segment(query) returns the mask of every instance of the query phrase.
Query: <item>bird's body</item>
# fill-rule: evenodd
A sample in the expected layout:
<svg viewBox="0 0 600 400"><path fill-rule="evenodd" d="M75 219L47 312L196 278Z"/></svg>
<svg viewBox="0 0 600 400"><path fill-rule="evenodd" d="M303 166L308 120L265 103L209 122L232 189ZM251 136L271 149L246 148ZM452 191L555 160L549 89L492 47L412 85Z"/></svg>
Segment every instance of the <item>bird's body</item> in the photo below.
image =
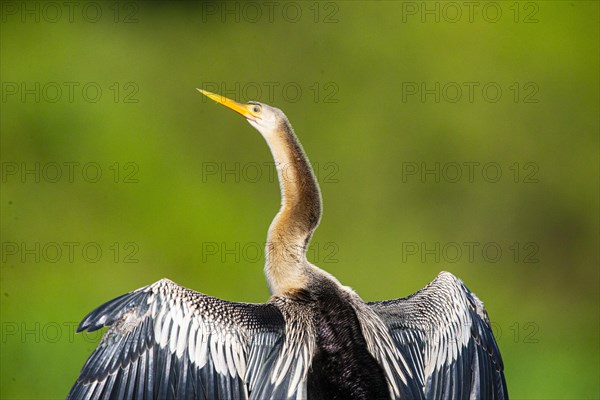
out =
<svg viewBox="0 0 600 400"><path fill-rule="evenodd" d="M443 272L425 288L407 298L366 304L352 289L342 285L336 278L307 261L306 253L310 239L321 218L321 195L310 164L285 115L278 109L259 103L241 104L208 92L201 92L243 115L263 135L274 157L282 194L282 205L269 230L266 248L265 273L272 298L265 304L233 303L211 297L182 287L165 279L112 300L90 313L79 326L79 330L92 330L110 326L98 347L86 363L68 399L445 399L506 399L507 395L502 362L483 304L453 275Z"/></svg>

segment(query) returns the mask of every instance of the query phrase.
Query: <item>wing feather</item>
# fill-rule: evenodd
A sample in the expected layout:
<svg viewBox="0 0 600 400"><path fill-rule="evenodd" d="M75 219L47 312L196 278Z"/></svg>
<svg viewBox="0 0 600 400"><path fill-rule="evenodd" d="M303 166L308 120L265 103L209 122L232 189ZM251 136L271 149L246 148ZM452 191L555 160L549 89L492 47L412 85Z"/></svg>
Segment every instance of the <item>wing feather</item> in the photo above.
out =
<svg viewBox="0 0 600 400"><path fill-rule="evenodd" d="M284 341L285 322L279 309L273 303L261 305L227 302L182 287L164 279L156 283L121 296L99 307L88 315L78 327L78 331L94 331L105 326L109 327L97 348L86 362L76 382L68 395L68 399L197 399L245 399L253 397L249 388L256 386L256 382L270 380L270 370L264 368L266 361L280 358Z"/></svg>
<svg viewBox="0 0 600 400"><path fill-rule="evenodd" d="M418 292L406 298L370 303L371 309L377 313L387 326L398 350L414 367L418 378L423 384L426 399L508 399L503 363L483 303L457 278L447 272L441 272L435 280ZM392 358L384 353L383 358Z"/></svg>

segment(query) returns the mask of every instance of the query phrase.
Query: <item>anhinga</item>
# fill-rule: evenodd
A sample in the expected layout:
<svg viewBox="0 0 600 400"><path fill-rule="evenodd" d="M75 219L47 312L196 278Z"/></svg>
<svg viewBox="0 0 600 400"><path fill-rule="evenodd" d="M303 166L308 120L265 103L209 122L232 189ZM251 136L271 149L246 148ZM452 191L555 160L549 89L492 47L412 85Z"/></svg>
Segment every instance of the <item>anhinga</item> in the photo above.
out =
<svg viewBox="0 0 600 400"><path fill-rule="evenodd" d="M366 303L350 288L342 285L336 278L307 261L306 253L310 239L321 218L321 194L310 164L287 118L281 110L258 102L242 104L200 89L201 93L244 116L262 135L270 148L277 168L283 204L268 230L265 272L272 298L264 305L228 302L185 288L165 279L116 298L93 311L79 324L78 331L93 331L105 326L110 327L85 365L69 394L68 399L436 399L508 399L502 361L483 303L449 272L442 272L427 286L407 298Z"/></svg>

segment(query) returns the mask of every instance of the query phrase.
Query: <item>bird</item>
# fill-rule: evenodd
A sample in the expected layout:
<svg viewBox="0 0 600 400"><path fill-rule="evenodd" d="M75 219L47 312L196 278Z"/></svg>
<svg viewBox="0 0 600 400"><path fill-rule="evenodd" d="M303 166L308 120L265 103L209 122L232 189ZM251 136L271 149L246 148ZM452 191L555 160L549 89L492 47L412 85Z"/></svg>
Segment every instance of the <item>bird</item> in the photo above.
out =
<svg viewBox="0 0 600 400"><path fill-rule="evenodd" d="M322 218L322 197L313 169L287 117L280 109L258 102L241 103L202 89L197 89L200 93L243 116L264 138L274 159L281 193L281 205L268 230L264 271L270 293L267 303L257 304L225 301L181 286L166 278L111 300L89 313L78 326L77 333L108 327L97 347L86 361L68 395L67 399L361 399L508 399L503 363L484 304L454 275L444 271L422 289L404 298L372 302L364 302L354 290L342 284L332 275L306 260L311 237Z"/></svg>

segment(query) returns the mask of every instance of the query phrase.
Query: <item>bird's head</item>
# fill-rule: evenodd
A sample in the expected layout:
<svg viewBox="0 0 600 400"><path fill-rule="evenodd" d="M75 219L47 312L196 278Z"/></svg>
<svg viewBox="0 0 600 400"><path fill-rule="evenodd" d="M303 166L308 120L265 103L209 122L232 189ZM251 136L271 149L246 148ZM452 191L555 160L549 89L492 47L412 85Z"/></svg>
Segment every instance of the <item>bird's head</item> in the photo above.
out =
<svg viewBox="0 0 600 400"><path fill-rule="evenodd" d="M252 101L245 104L240 103L220 95L201 89L196 89L201 93L220 104L221 104L238 113L247 119L250 124L254 127L268 140L276 133L286 119L282 111L274 107L261 103Z"/></svg>

